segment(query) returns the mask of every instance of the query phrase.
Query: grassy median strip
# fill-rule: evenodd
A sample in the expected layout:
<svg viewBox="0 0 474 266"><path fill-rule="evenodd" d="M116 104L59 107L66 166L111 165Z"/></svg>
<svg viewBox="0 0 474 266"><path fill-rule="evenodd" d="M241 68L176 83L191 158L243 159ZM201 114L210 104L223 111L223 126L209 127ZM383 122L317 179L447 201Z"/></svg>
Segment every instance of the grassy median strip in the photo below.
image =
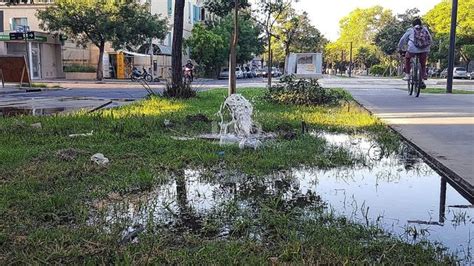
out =
<svg viewBox="0 0 474 266"><path fill-rule="evenodd" d="M318 263L408 263L429 264L439 262L451 263L453 259L440 248L424 241L412 246L391 236L374 226L360 225L329 212L317 195L306 196L302 202L299 197L289 199L285 197L287 190L276 188L273 193L267 193L261 182L264 178L300 166L328 169L341 166L349 167L362 161L345 150L327 145L323 139L298 133L303 120L315 131L362 132L369 134L388 150L398 147L398 138L376 119L352 102L334 106L299 106L270 104L263 99L264 91L260 89L241 89L241 93L254 104L255 119L267 133L284 129L296 133L296 138L289 140L280 138L258 150L241 150L233 145L223 147L202 139L179 140L174 137L193 137L201 133L209 133L220 119L216 114L225 98L226 90L215 90L199 93L197 98L186 100L175 100L152 98L132 105L91 114L82 113L44 117L13 117L0 119L0 214L2 218L0 236L0 263L124 263L211 264ZM128 220L100 211L103 202L137 196L138 200L158 187L170 182L175 185L177 197L166 206L173 215L174 223L151 218L139 222L146 224L145 228L124 236L124 230L133 225ZM233 196L204 214L186 206L186 194L183 172L199 168L209 185L227 187L230 179L240 175L246 176ZM96 153L102 153L111 160L106 167L93 164L89 158ZM192 119L197 113L208 117L210 121ZM71 134L92 132L90 136L68 137ZM179 206L180 213L173 214L173 204ZM193 191L193 187L188 184L187 191ZM288 187L283 181L278 186ZM41 123L41 127L30 125Z"/></svg>
<svg viewBox="0 0 474 266"><path fill-rule="evenodd" d="M427 88L423 90L422 89L422 93L439 94L446 94L446 89L442 88ZM466 90L453 89L452 93L455 94L474 94L474 91Z"/></svg>

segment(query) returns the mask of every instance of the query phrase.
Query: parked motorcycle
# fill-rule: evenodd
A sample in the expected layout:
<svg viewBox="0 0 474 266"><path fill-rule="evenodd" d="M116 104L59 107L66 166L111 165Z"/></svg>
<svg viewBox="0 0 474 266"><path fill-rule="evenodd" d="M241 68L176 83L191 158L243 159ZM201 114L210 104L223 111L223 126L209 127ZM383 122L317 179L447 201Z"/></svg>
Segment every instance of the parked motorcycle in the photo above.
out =
<svg viewBox="0 0 474 266"><path fill-rule="evenodd" d="M133 67L131 76L131 80L134 81L142 80L142 79L146 81L146 82L150 82L152 81L152 77L151 74L148 73L144 67L143 68L141 73L136 67Z"/></svg>

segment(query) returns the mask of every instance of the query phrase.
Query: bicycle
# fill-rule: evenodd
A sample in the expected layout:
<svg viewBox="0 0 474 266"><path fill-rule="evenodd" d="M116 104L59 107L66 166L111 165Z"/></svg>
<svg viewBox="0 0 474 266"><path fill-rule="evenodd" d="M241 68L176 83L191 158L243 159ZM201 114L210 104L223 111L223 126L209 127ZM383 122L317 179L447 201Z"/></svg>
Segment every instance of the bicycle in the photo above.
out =
<svg viewBox="0 0 474 266"><path fill-rule="evenodd" d="M408 84L408 94L411 96L414 92L415 97L419 97L421 91L425 86L423 82L423 76L421 72L421 65L419 61L419 57L420 56L416 55L415 56L411 58L411 64L410 77L407 82ZM404 53L403 56L405 56Z"/></svg>

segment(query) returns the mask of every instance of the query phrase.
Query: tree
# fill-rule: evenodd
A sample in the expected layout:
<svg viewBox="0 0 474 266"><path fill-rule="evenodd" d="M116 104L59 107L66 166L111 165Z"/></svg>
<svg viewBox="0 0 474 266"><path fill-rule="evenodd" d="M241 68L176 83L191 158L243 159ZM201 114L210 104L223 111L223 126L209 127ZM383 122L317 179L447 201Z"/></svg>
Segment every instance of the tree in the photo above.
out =
<svg viewBox="0 0 474 266"><path fill-rule="evenodd" d="M377 53L376 49L372 46L363 46L358 48L357 52L356 61L360 64L364 65L367 71L367 76L369 73L370 67L371 67L376 64L380 63L380 60L377 54Z"/></svg>
<svg viewBox="0 0 474 266"><path fill-rule="evenodd" d="M219 73L220 67L226 62L228 51L228 38L217 33L211 28L204 25L196 25L192 31L192 36L186 41L186 45L190 48L192 58L194 58L198 65L202 67L207 75L213 76Z"/></svg>
<svg viewBox="0 0 474 266"><path fill-rule="evenodd" d="M173 33L172 46L172 82L170 87L168 87L165 93L167 96L174 97L184 97L184 98L192 96L192 92L190 87L185 88L183 84L182 77L182 66L183 44L183 34L184 18L184 14L185 0L175 0L174 13Z"/></svg>
<svg viewBox="0 0 474 266"><path fill-rule="evenodd" d="M451 17L451 1L444 0L438 4L425 15L423 19L433 32L434 40L430 55L429 60L434 61L439 60L443 66L447 65L449 42L449 37ZM458 16L456 34L456 60L460 58L466 59L461 48L466 45L470 45L474 43L474 12L471 11L474 9L474 0L465 0L459 1L458 8Z"/></svg>
<svg viewBox="0 0 474 266"><path fill-rule="evenodd" d="M239 13L240 9L245 8L249 5L248 0L208 0L205 4L210 11L220 16L224 16L228 14L232 11L233 15L233 32L231 41L230 45L229 60L229 85L228 94L230 95L236 92L236 80L237 48L239 36Z"/></svg>
<svg viewBox="0 0 474 266"><path fill-rule="evenodd" d="M285 60L286 65L286 59L290 52L302 53L320 51L326 42L319 30L312 25L307 13L305 12L298 14L292 7L288 7L283 13L278 21L278 23L275 27L275 37L276 41L273 54L273 58L281 61Z"/></svg>
<svg viewBox="0 0 474 266"><path fill-rule="evenodd" d="M61 32L70 36L75 40L78 45L94 44L99 50L99 58L97 66L97 80L103 80L103 57L106 43L111 42L114 48L119 49L128 46L134 46L142 44L152 38L156 38L161 39L165 37L166 27L166 21L155 15L151 15L148 11L146 6L133 2L106 0L72 1L74 0L56 0L54 5L50 6L43 10L38 10L37 17L41 20L40 27L43 29L52 32Z"/></svg>
<svg viewBox="0 0 474 266"><path fill-rule="evenodd" d="M272 80L272 66L273 62L272 55L272 38L275 36L274 27L286 9L291 6L293 0L261 0L257 2L258 9L254 11L259 15L255 18L258 22L263 27L266 38L267 50L268 55L267 64L267 71L268 77L267 82L267 86L271 88Z"/></svg>
<svg viewBox="0 0 474 266"><path fill-rule="evenodd" d="M451 16L451 0L444 0L438 4L425 15L424 19L433 31L438 34L449 34L450 30ZM469 36L470 38L474 38L474 0L463 0L459 1L458 8L458 13L457 28L456 33L457 37Z"/></svg>
<svg viewBox="0 0 474 266"><path fill-rule="evenodd" d="M376 6L364 9L358 8L349 13L346 17L342 18L340 22L340 36L337 41L330 43L325 47L326 57L326 62L336 62L342 53L348 54L349 44L352 42L354 48L357 49L354 55L356 57L360 47L369 47L369 50L376 50L374 43L376 36L380 31L394 20L391 11L384 9L380 6ZM343 62L346 59L342 59Z"/></svg>
<svg viewBox="0 0 474 266"><path fill-rule="evenodd" d="M474 59L474 44L470 44L472 45L463 45L460 50L460 53L462 57L466 64L466 70L469 71L469 66L470 62Z"/></svg>
<svg viewBox="0 0 474 266"><path fill-rule="evenodd" d="M223 65L227 62L230 49L231 34L233 27L233 18L229 15L210 25L197 25L193 28L192 35L186 42L186 46L190 48L191 52L191 57L195 59L198 64L203 67L207 75L215 76ZM239 38L236 53L236 62L242 64L247 62L259 54L263 53L263 44L260 38L261 31L254 21L250 19L248 15L243 15L239 21Z"/></svg>
<svg viewBox="0 0 474 266"><path fill-rule="evenodd" d="M382 28L377 33L374 40L376 45L387 55L390 56L396 53L398 47L398 43L400 39L409 27L411 27L411 24L414 19L418 15L419 11L417 8L407 10L404 14L399 14L395 17L394 17Z"/></svg>

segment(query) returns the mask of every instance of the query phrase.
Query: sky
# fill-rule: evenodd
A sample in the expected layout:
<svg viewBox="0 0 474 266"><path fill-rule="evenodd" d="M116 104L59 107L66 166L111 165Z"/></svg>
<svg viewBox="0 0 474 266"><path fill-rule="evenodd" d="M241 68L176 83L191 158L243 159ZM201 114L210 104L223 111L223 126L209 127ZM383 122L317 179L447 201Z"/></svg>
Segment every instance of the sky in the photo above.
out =
<svg viewBox="0 0 474 266"><path fill-rule="evenodd" d="M375 5L379 5L392 10L394 14L401 13L408 9L417 7L423 15L442 0L300 0L300 2L295 4L295 6L298 10L305 11L308 13L313 23L329 40L333 41L337 39L339 35L339 23L340 19L349 14L353 10L357 8L367 8Z"/></svg>

